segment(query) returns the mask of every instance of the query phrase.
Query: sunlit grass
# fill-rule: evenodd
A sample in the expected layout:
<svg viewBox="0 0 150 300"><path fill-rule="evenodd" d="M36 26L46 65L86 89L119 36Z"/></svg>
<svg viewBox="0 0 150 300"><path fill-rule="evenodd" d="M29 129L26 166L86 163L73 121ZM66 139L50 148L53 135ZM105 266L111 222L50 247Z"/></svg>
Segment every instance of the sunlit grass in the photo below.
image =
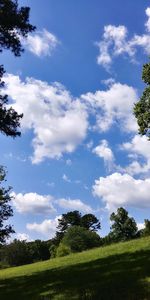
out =
<svg viewBox="0 0 150 300"><path fill-rule="evenodd" d="M142 238L144 239L134 240L124 243L120 243L105 247L98 248L80 253L70 255L65 257L53 259L46 261L18 267L6 269L0 271L0 299L63 299L67 300L74 299L128 299L150 300L150 238Z"/></svg>

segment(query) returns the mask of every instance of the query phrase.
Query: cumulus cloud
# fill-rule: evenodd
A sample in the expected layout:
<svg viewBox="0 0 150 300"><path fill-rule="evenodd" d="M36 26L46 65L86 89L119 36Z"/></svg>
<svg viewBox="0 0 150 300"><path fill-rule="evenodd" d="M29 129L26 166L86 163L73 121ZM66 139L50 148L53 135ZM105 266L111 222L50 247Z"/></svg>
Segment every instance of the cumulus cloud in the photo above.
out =
<svg viewBox="0 0 150 300"><path fill-rule="evenodd" d="M123 143L121 147L121 149L126 151L129 152L129 158L130 156L133 160L125 169L129 174L134 175L134 174L147 173L149 170L150 172L150 143L145 136L135 135L130 142ZM131 155L132 153L132 157Z"/></svg>
<svg viewBox="0 0 150 300"><path fill-rule="evenodd" d="M91 207L88 205L84 203L79 199L72 200L70 199L62 199L64 198L57 200L57 204L62 208L69 210L77 210L81 211L85 213L91 213L93 211Z"/></svg>
<svg viewBox="0 0 150 300"><path fill-rule="evenodd" d="M59 42L56 36L45 29L43 29L43 30L36 33L30 34L29 34L27 38L23 39L22 38L22 43L26 49L33 53L35 55L39 57L47 56L51 56L53 51L57 46L59 43Z"/></svg>
<svg viewBox="0 0 150 300"><path fill-rule="evenodd" d="M100 144L96 147L94 148L92 152L96 154L98 157L103 158L105 163L108 167L108 169L111 169L113 165L114 157L112 150L110 149L108 144L107 140L102 140Z"/></svg>
<svg viewBox="0 0 150 300"><path fill-rule="evenodd" d="M121 128L125 131L129 131L129 132L138 130L137 123L133 115L133 107L134 103L138 100L138 97L135 89L125 84L117 83L113 83L110 88L105 91L101 91L99 90L94 93L88 93L81 96L81 98L86 104L91 111L96 117L96 126L99 130L103 132L109 130L113 124L119 124L119 128Z"/></svg>
<svg viewBox="0 0 150 300"><path fill-rule="evenodd" d="M54 219L46 219L41 223L35 223L37 222L32 223L28 223L26 226L26 227L29 231L33 231L39 233L48 238L53 238L56 232L56 231L58 224L58 219L62 218L60 217L62 216L58 216Z"/></svg>
<svg viewBox="0 0 150 300"><path fill-rule="evenodd" d="M120 55L124 54L128 55L131 59L133 61L135 61L135 56L137 49L137 47L142 47L146 53L146 54L150 55L150 34L149 36L150 30L150 8L147 8L145 12L148 18L147 22L145 24L147 33L140 35L135 34L132 39L128 39L128 31L126 27L122 25L116 26L112 25L108 25L104 27L104 31L102 40L101 41L97 43L99 50L99 54L97 58L97 62L98 64L104 66L108 71L113 59L114 58Z"/></svg>
<svg viewBox="0 0 150 300"><path fill-rule="evenodd" d="M86 136L88 125L87 117L88 117L85 107L79 100L73 99L68 91L59 83L49 84L45 82L31 78L27 78L25 82L21 81L19 77L10 74L5 77L6 87L6 93L12 98L14 110L24 114L21 125L23 130L28 130L32 129L34 133L34 137L32 143L34 149L34 153L32 157L32 163L37 164L41 162L46 158L54 158L58 159L65 153L69 153L73 152Z"/></svg>
<svg viewBox="0 0 150 300"><path fill-rule="evenodd" d="M138 179L135 179L131 176L127 174L113 173L113 174L106 177L100 177L99 180L95 180L95 184L93 186L93 191L94 195L95 195L102 199L105 204L107 209L112 210L118 207L123 206L129 206L141 208L150 208L149 194L150 186L150 178L142 180Z"/></svg>
<svg viewBox="0 0 150 300"><path fill-rule="evenodd" d="M102 132L109 130L114 124L119 124L119 128L126 132L137 131L138 128L137 123L133 115L133 105L138 99L136 91L133 87L124 84L112 82L110 86L108 86L106 90L99 90L94 93L83 94L79 99L74 99L68 91L59 83L47 84L49 83L31 78L27 78L24 82L17 76L9 74L10 75L5 76L6 87L5 92L9 95L12 100L12 105L19 114L23 112L24 116L21 122L22 131L31 130L33 131L33 135L32 144L34 152L31 158L33 164L37 164L43 161L47 158L54 159L59 159L66 153L70 153L76 150L77 146L81 144L87 135L87 132L90 128L88 118L91 114L95 119L95 124L94 128ZM87 146L88 148L92 147L92 141Z"/></svg>
<svg viewBox="0 0 150 300"><path fill-rule="evenodd" d="M17 212L21 213L25 213L44 214L49 214L55 212L55 210L52 204L52 200L53 200L52 196L48 195L44 196L45 195L40 195L36 193L29 193L23 194L21 193L17 194L13 192L11 195L12 195L13 199L13 204L16 209Z"/></svg>

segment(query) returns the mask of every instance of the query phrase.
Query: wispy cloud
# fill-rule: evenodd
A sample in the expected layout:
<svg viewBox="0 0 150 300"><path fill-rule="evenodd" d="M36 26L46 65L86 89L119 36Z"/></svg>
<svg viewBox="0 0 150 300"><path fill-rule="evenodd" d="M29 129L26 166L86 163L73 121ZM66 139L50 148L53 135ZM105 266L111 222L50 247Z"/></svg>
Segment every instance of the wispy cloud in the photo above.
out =
<svg viewBox="0 0 150 300"><path fill-rule="evenodd" d="M60 43L56 36L45 29L43 29L43 30L36 33L30 34L29 34L27 38L21 40L25 48L35 55L39 57L47 56L51 56L56 47L60 44Z"/></svg>
<svg viewBox="0 0 150 300"><path fill-rule="evenodd" d="M114 161L115 159L114 160L114 155L108 144L108 141L106 140L102 140L99 145L92 150L92 152L96 154L99 157L105 160L104 161L104 162L109 171L113 168Z"/></svg>

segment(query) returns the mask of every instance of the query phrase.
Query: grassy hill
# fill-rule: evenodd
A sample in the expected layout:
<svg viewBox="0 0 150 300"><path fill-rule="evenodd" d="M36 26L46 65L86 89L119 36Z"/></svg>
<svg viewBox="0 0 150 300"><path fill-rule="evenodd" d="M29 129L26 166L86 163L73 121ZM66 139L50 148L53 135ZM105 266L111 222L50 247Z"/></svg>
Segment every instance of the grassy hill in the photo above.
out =
<svg viewBox="0 0 150 300"><path fill-rule="evenodd" d="M14 300L18 299L37 300L62 299L66 300L75 299L93 299L100 300L104 299L127 300L150 300L150 237L124 243L120 243L105 247L98 248L80 253L70 255L66 257L58 258L47 261L32 264L13 268L5 269L0 271L0 299L4 300L9 299Z"/></svg>

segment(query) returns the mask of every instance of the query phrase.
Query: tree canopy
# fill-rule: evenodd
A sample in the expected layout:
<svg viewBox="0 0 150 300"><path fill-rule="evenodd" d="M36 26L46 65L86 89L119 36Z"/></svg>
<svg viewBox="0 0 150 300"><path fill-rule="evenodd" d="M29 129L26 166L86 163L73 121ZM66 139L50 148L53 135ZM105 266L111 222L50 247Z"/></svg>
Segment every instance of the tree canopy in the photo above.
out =
<svg viewBox="0 0 150 300"><path fill-rule="evenodd" d="M115 241L123 241L131 239L135 237L138 229L135 221L134 218L128 216L128 212L123 208L121 207L119 208L118 208L116 213L113 212L110 217L110 219L112 223L111 230L110 235L111 233L111 238Z"/></svg>
<svg viewBox="0 0 150 300"><path fill-rule="evenodd" d="M62 214L62 217L58 220L59 222L57 229L59 229L59 232L63 232L63 233L71 226L80 226L86 228L87 230L96 231L100 229L101 227L99 220L97 219L95 215L91 214L86 214L82 216L80 212L76 210L75 211L71 211L65 214Z"/></svg>
<svg viewBox="0 0 150 300"><path fill-rule="evenodd" d="M100 236L95 232L90 231L83 227L79 226L71 226L67 231L64 236L62 240L62 243L70 248L72 252L78 252L100 246L101 242Z"/></svg>
<svg viewBox="0 0 150 300"><path fill-rule="evenodd" d="M5 225L5 223L8 219L9 217L13 216L13 211L9 203L12 198L10 195L11 187L5 188L1 186L6 180L6 173L4 168L2 167L0 167L0 244L3 244L10 235L12 233L14 233L14 231L11 225Z"/></svg>
<svg viewBox="0 0 150 300"><path fill-rule="evenodd" d="M29 17L30 7L18 7L18 0L0 0L0 52L8 48L16 56L20 56L24 49L23 48L21 43L21 39L27 37L28 33L29 33L35 30L35 26L31 25L29 22ZM4 82L2 79L5 71L3 65L0 65L0 132L8 136L15 137L20 135L18 129L20 126L20 120L23 115L16 112L12 107L8 107L8 95L3 95L2 90L4 87Z"/></svg>
<svg viewBox="0 0 150 300"><path fill-rule="evenodd" d="M143 66L142 78L143 80L146 84L147 85L143 92L143 93L139 101L135 104L134 109L134 114L137 119L137 121L139 128L139 133L142 135L147 135L150 139L150 63L148 63Z"/></svg>

